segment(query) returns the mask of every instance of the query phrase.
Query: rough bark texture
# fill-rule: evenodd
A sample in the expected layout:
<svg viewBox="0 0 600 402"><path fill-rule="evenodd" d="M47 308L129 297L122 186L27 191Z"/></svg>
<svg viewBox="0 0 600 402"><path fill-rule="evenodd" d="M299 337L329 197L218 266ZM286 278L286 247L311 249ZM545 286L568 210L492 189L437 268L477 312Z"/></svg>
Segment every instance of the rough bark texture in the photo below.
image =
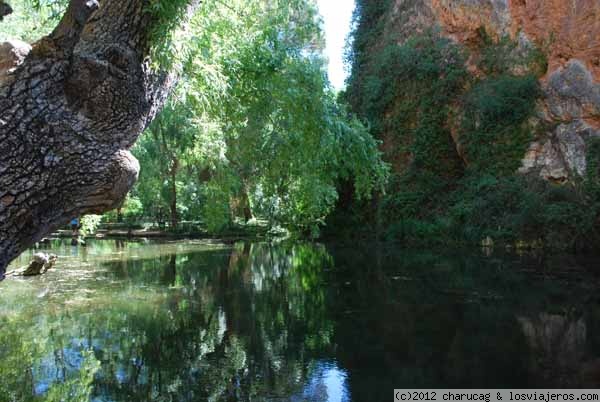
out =
<svg viewBox="0 0 600 402"><path fill-rule="evenodd" d="M162 104L172 80L168 75L153 74L147 65L151 31L156 21L146 10L149 0L72 0L64 16L53 33L29 48L23 44L6 44L0 47L0 280L8 263L25 249L74 217L88 213L99 213L118 207L138 176L139 166L137 161L128 151Z"/></svg>

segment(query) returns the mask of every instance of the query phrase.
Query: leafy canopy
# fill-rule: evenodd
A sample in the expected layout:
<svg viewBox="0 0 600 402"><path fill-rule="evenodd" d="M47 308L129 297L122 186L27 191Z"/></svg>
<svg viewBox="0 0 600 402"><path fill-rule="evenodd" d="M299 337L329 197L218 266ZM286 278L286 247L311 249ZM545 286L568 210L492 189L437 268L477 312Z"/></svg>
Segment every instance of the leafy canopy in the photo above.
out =
<svg viewBox="0 0 600 402"><path fill-rule="evenodd" d="M193 219L198 212L212 230L225 227L235 218L232 204L242 203L257 216L296 231L314 233L338 200L336 186L340 180L353 180L359 197L368 197L383 185L387 172L386 167L380 160L377 143L362 124L348 113L329 87L324 67L321 23L314 3L308 0L278 1L253 0L224 2L212 0L204 2L181 40L176 63L181 67L183 78L175 94L163 113L150 128L136 149L143 166L153 170L142 174L137 190L146 194L166 188L171 192L160 197L165 205L179 192L179 212ZM180 168L177 176L166 177L176 158Z"/></svg>

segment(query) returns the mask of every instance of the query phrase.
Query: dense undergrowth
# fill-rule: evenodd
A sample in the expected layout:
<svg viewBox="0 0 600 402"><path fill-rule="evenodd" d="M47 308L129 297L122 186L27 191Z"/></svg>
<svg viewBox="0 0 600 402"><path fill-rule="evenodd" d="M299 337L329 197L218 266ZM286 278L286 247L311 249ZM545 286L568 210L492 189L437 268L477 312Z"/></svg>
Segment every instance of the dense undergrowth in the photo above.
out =
<svg viewBox="0 0 600 402"><path fill-rule="evenodd" d="M491 38L481 29L478 50L467 65L467 50L433 31L402 40L393 37L385 28L384 18L389 1L358 2L353 46L349 55L352 71L345 97L355 112L370 124L372 134L384 142L384 158L392 164L394 173L386 192L374 205L367 206L342 196L336 212L328 221L327 234L344 237L368 236L374 232L384 239L426 244L494 243L575 250L588 248L600 241L596 228L599 210L600 190L598 171L600 164L600 143L589 144L587 176L567 184L553 184L517 173L529 144L543 128L535 115L536 103L541 94L537 78L548 69L544 51L519 45L508 38Z"/></svg>

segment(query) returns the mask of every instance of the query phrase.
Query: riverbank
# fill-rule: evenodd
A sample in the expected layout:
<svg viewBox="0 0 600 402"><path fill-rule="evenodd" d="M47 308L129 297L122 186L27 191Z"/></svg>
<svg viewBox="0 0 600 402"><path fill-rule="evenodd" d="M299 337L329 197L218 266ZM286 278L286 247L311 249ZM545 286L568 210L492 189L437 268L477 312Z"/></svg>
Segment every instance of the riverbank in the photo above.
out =
<svg viewBox="0 0 600 402"><path fill-rule="evenodd" d="M142 224L130 226L119 224L102 224L94 233L83 236L84 240L95 239L141 239L172 240L195 239L220 240L226 242L233 242L239 240L259 241L274 238L285 237L283 232L271 230L267 225L236 225L216 233L211 233L203 229L197 225L192 225L184 226L178 230L172 230L168 228L160 228ZM74 237L71 229L62 229L53 233L48 239L54 238L63 239Z"/></svg>

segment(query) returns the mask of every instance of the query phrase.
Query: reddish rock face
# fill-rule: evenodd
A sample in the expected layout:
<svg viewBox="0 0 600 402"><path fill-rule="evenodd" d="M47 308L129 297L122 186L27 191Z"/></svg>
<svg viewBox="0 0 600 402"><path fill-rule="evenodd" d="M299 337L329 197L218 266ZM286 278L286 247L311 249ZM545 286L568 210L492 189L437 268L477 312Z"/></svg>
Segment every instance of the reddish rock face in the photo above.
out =
<svg viewBox="0 0 600 402"><path fill-rule="evenodd" d="M571 59L577 59L586 65L596 81L600 80L600 2L596 0L424 0L435 14L437 21L447 35L468 46L477 41L477 32L481 27L494 36L509 34L516 39L521 31L531 41L547 51L549 62L549 73L565 66Z"/></svg>
<svg viewBox="0 0 600 402"><path fill-rule="evenodd" d="M595 81L600 80L600 2L596 0L509 0L509 7L512 20L512 32L523 31L528 38L540 46L548 49L549 68L550 72L565 66L571 59L576 59L582 62L591 71Z"/></svg>
<svg viewBox="0 0 600 402"><path fill-rule="evenodd" d="M543 152L531 160L531 151L524 160L524 172L528 163L540 169L540 175L547 179L564 181L574 176L585 174L586 164L587 139L600 136L600 2L596 0L510 0L509 7L512 23L512 34L522 31L529 40L545 51L548 59L548 71L542 82L546 97L541 108L542 115L547 122L554 123L555 129L541 140L547 152ZM533 149L538 144L531 144Z"/></svg>
<svg viewBox="0 0 600 402"><path fill-rule="evenodd" d="M507 0L429 0L430 6L435 14L440 25L446 34L459 42L471 47L478 46L480 38L478 31L482 28L491 35L498 36L509 32L512 21L508 12Z"/></svg>
<svg viewBox="0 0 600 402"><path fill-rule="evenodd" d="M432 26L439 26L443 34L463 45L476 56L481 39L480 32L483 28L493 39L508 35L522 43L533 43L544 52L548 60L548 70L541 80L544 97L538 106L538 120L548 127L548 131L538 136L523 159L522 173L536 174L548 180L563 182L586 173L586 162L587 140L592 137L600 137L600 0L396 0L386 28L387 34L394 32L401 39ZM479 74L473 64L469 62L470 71Z"/></svg>

